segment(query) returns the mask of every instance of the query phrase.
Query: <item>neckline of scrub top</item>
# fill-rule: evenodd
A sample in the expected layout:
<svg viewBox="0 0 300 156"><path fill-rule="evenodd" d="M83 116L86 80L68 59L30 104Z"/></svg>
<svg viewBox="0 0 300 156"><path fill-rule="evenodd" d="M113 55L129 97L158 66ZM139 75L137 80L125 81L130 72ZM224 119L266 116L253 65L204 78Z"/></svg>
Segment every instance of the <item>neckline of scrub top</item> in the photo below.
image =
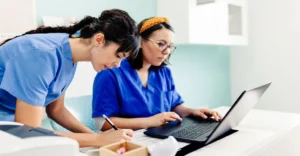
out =
<svg viewBox="0 0 300 156"><path fill-rule="evenodd" d="M154 89L152 85L152 80L154 72L154 71L149 69L147 84L147 87L145 87L142 83L141 79L138 74L136 69L133 69L128 61L129 60L124 60L125 63L126 61L126 66L131 69L131 72L134 76L135 81L136 81L141 88L145 91L149 90L153 92L154 92Z"/></svg>
<svg viewBox="0 0 300 156"><path fill-rule="evenodd" d="M73 63L72 61L73 57L72 56L72 52L71 47L69 41L69 37L67 37L63 42L62 44L63 48L62 46L63 50L62 48L64 58L65 58Z"/></svg>

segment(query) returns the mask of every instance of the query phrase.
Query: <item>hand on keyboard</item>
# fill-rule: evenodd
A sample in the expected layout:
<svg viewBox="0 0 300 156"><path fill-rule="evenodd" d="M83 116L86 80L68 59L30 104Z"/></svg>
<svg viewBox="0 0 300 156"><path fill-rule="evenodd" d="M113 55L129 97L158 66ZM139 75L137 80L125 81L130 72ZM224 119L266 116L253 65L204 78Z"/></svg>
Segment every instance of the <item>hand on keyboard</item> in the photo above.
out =
<svg viewBox="0 0 300 156"><path fill-rule="evenodd" d="M181 118L177 113L173 112L164 112L159 114L158 114L147 118L147 126L148 124L147 128L153 127L157 127L165 124L168 122L173 122L177 120L180 122L183 120Z"/></svg>
<svg viewBox="0 0 300 156"><path fill-rule="evenodd" d="M212 110L206 109L192 109L191 114L189 115L196 116L206 119L209 117L212 117L215 121L219 121L223 118L222 117L218 112Z"/></svg>

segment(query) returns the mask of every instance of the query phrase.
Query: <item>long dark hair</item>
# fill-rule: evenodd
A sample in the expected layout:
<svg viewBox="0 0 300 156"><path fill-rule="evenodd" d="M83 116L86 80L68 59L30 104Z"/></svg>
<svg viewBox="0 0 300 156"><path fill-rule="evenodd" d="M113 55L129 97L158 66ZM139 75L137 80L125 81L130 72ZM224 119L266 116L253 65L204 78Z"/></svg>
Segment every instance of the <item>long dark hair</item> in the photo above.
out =
<svg viewBox="0 0 300 156"><path fill-rule="evenodd" d="M148 39L151 34L155 31L158 30L165 28L170 30L174 32L174 31L171 25L165 22L162 23L154 25L141 33L140 32L140 37L144 39ZM142 68L143 66L143 53L142 48L139 48L137 55L133 57L131 56L128 57L128 60L132 68L137 69L137 70ZM151 66L150 69L157 70L166 65L170 63L169 62L170 54L165 61L159 66ZM149 18L145 19L138 24L138 30L140 31L142 27L145 22L154 17Z"/></svg>
<svg viewBox="0 0 300 156"><path fill-rule="evenodd" d="M72 35L79 31L80 32L78 37L86 39L91 38L94 34L99 33L103 33L105 37L106 43L113 42L120 45L120 46L117 52L131 52L132 57L135 57L139 47L139 36L137 28L135 25L135 21L130 17L128 13L122 10L116 9L109 10L104 10L98 18L87 16L83 19L77 23L72 26L66 27L62 26L54 27L40 27L34 30L29 31L21 35L6 40L0 44L1 46L9 41L21 36L29 34L46 33L68 33L70 38L72 38Z"/></svg>

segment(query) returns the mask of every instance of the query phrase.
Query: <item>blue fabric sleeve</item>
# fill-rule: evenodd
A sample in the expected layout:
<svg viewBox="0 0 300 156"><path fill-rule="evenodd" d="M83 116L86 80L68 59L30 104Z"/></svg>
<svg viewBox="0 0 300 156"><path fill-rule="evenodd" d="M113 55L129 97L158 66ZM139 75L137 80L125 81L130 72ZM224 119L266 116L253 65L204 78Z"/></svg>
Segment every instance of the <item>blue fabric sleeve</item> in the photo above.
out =
<svg viewBox="0 0 300 156"><path fill-rule="evenodd" d="M45 104L45 100L48 92L48 88L50 84L53 80L55 76L57 67L57 58L48 52L45 52L37 49L33 49L32 51L25 53L21 53L16 56L14 56L8 60L5 65L5 70L2 82L1 83L0 88L10 93L10 94L18 99L30 104L43 107Z"/></svg>
<svg viewBox="0 0 300 156"><path fill-rule="evenodd" d="M175 85L171 71L167 66L166 68L166 72L168 79L167 77L168 82L166 83L170 83L171 92L170 96L173 96L171 97L172 101L171 110L172 110L177 106L184 103L183 99L177 91Z"/></svg>
<svg viewBox="0 0 300 156"><path fill-rule="evenodd" d="M102 71L97 74L94 80L93 89L93 101L92 99L93 111L92 116L93 118L98 117L102 117L103 113L104 114L109 117L114 116L119 116L119 110L120 110L118 101L117 86L117 81L114 75L110 69L109 69Z"/></svg>

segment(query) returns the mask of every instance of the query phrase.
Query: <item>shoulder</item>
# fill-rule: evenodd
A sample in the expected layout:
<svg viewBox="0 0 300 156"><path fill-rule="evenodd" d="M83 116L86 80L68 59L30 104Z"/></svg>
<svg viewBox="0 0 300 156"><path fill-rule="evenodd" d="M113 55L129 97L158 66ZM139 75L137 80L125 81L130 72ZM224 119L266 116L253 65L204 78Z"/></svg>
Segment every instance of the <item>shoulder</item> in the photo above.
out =
<svg viewBox="0 0 300 156"><path fill-rule="evenodd" d="M106 69L99 72L97 74L95 79L97 80L95 81L104 80L114 81L116 82L123 81L128 78L131 77L132 77L132 69L130 65L127 60L128 59L124 59L121 63L120 67L119 68L115 67L111 69Z"/></svg>
<svg viewBox="0 0 300 156"><path fill-rule="evenodd" d="M164 66L162 67L157 70L158 73L164 75L166 77L172 77L172 73L170 68L166 66Z"/></svg>
<svg viewBox="0 0 300 156"><path fill-rule="evenodd" d="M122 61L119 68L112 68L116 71L125 70L133 69L130 64L127 58L126 58L123 60Z"/></svg>
<svg viewBox="0 0 300 156"><path fill-rule="evenodd" d="M130 72L129 71L133 70L133 69L129 63L127 59L124 59L121 63L119 68L115 67L109 70L116 76L120 76L120 75L124 76L124 74L127 75L125 74Z"/></svg>
<svg viewBox="0 0 300 156"><path fill-rule="evenodd" d="M66 41L68 41L68 34L60 33L51 33L47 34L36 34L28 35L24 36L26 40L27 37L28 42L32 44L32 48L33 47L37 49L53 50L58 48L58 47L62 46L62 44Z"/></svg>
<svg viewBox="0 0 300 156"><path fill-rule="evenodd" d="M103 81L104 82L108 80L112 80L115 79L115 75L112 69L105 69L107 70L103 70L97 73L95 78L95 82Z"/></svg>
<svg viewBox="0 0 300 156"><path fill-rule="evenodd" d="M33 75L39 75L48 74L56 75L56 73L59 67L59 64L58 57L55 52L50 52L52 51L36 48L31 48L31 49L25 52L21 51L15 51L7 52L6 55L0 55L6 57L1 57L1 61L5 62L4 64L5 68L14 68L14 70L23 70L29 73L30 72L35 74Z"/></svg>
<svg viewBox="0 0 300 156"><path fill-rule="evenodd" d="M10 53L9 55L12 55L11 52L14 55L18 55L20 53L28 54L35 50L35 51L39 50L46 51L50 51L52 52L60 48L64 42L68 42L68 35L63 33L51 34L52 33L48 34L31 34L18 37L8 42L1 46L1 49L5 52Z"/></svg>
<svg viewBox="0 0 300 156"><path fill-rule="evenodd" d="M68 34L60 33L51 33L47 34L30 34L18 37L4 44L5 45L9 46L9 48L11 48L15 49L19 51L23 50L38 49L42 49L46 51L55 49L59 46L66 40L68 39Z"/></svg>

